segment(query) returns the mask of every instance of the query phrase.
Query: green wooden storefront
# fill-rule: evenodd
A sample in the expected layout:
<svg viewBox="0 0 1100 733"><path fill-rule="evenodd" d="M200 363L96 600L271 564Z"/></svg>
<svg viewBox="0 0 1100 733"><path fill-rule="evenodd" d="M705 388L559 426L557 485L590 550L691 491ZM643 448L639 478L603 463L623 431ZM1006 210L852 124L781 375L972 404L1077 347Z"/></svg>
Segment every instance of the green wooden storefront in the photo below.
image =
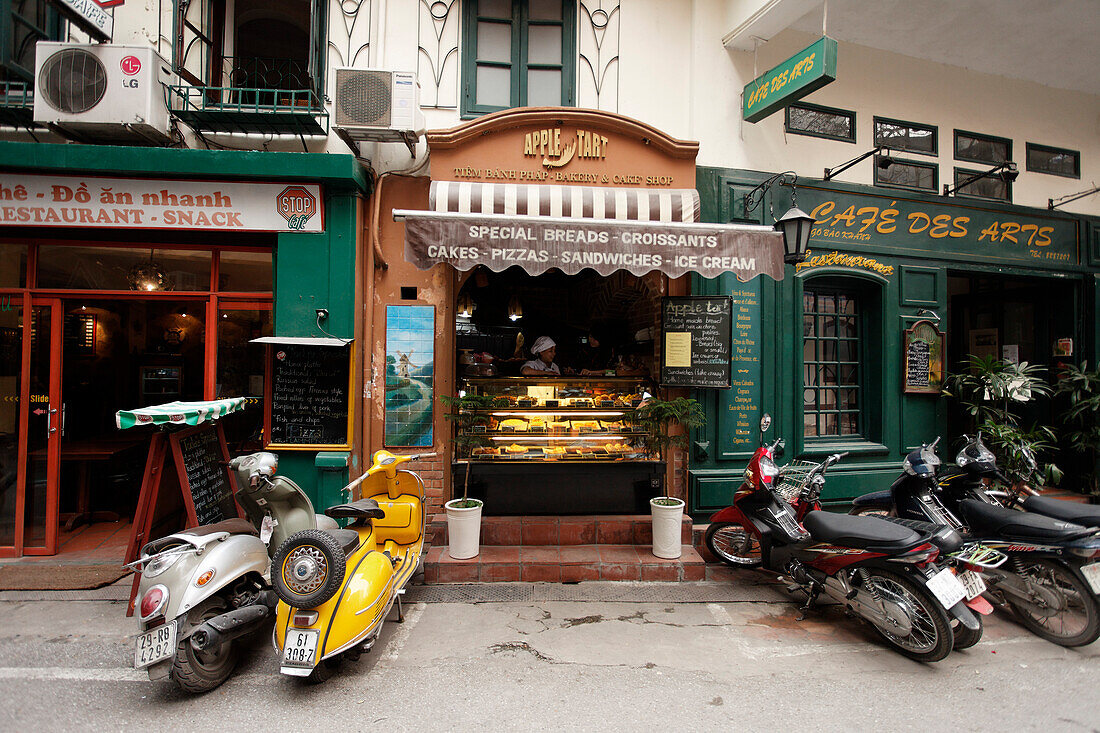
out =
<svg viewBox="0 0 1100 733"><path fill-rule="evenodd" d="M1075 351L1063 360L1096 364L1100 332L1097 314L1100 291L1100 222L1057 212L1001 204L984 200L937 197L908 191L816 181L798 181L795 203L818 220L810 240L808 261L798 268L788 266L783 282L760 278L742 284L731 273L712 280L693 279L693 294L733 296L735 315L732 356L733 387L694 391L706 410L707 424L691 436L689 510L697 520L729 503L749 457L759 443L758 420L765 411L775 418L769 437L784 439L781 464L795 459L818 460L832 452L850 452L831 474L823 498L837 505L863 493L886 489L899 474L901 460L908 451L940 435L948 447L940 456L951 461L953 441L964 429L960 415L941 394L906 393L904 381L904 332L921 320L939 320L948 371L985 335L997 348L1013 343L1023 360L1053 366L1053 341L1070 338ZM855 434L816 437L806 425L805 402L815 393L804 386L804 296L808 290L830 292L830 287L859 297L858 378L852 386L858 393ZM792 204L790 186L773 186L759 208L746 212L744 196L770 173L699 167L697 177L704 221L770 223Z"/></svg>

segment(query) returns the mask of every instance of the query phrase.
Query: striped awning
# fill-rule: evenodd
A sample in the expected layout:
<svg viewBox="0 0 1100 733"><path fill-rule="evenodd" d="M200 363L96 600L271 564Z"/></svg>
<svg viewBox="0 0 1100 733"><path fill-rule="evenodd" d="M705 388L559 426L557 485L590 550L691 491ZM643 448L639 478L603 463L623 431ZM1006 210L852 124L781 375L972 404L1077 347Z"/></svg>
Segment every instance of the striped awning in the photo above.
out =
<svg viewBox="0 0 1100 733"><path fill-rule="evenodd" d="M700 198L696 189L680 189L670 190L522 184L434 181L430 184L429 211L446 212L535 216L664 222L697 222L700 214Z"/></svg>
<svg viewBox="0 0 1100 733"><path fill-rule="evenodd" d="M639 276L655 270L674 278L695 272L708 279L729 271L746 282L763 273L779 281L784 275L782 236L771 227L745 224L699 224L700 202L697 190L638 189L452 181L433 181L430 186L428 210L393 210L394 219L405 223L405 259L422 270L443 262L465 272L481 265L497 272L517 265L534 276L554 268L571 275L589 268L605 276L622 269Z"/></svg>
<svg viewBox="0 0 1100 733"><path fill-rule="evenodd" d="M248 398L239 397L218 400L189 402L178 401L126 411L117 411L116 416L116 425L120 430L140 425L152 425L175 424L195 426L209 420L213 420L244 408Z"/></svg>

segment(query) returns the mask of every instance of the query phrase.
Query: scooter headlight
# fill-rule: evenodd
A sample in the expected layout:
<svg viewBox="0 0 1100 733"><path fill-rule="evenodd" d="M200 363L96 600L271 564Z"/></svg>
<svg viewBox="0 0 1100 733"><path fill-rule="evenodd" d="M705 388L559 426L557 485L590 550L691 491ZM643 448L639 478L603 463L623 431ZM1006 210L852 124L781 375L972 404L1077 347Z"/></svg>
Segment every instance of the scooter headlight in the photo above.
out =
<svg viewBox="0 0 1100 733"><path fill-rule="evenodd" d="M761 474L761 479L763 483L768 484L772 483L773 479L779 475L779 469L771 458L766 456L762 456L759 463Z"/></svg>

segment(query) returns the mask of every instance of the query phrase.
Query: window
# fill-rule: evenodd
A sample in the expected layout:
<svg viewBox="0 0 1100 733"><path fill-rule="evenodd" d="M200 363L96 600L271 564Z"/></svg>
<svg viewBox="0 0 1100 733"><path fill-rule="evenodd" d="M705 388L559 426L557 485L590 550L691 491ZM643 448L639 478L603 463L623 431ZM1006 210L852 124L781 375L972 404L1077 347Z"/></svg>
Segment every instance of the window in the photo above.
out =
<svg viewBox="0 0 1100 733"><path fill-rule="evenodd" d="M791 133L851 142L855 142L855 113L848 111L803 103L789 105L786 109L786 131Z"/></svg>
<svg viewBox="0 0 1100 733"><path fill-rule="evenodd" d="M938 166L934 164L907 160L901 160L875 155L874 184L915 190L934 191L938 188Z"/></svg>
<svg viewBox="0 0 1100 733"><path fill-rule="evenodd" d="M994 165L1006 162L1011 160L1012 147L1011 140L955 130L955 158L959 160Z"/></svg>
<svg viewBox="0 0 1100 733"><path fill-rule="evenodd" d="M901 150L923 154L934 155L938 154L938 132L937 127L901 121L874 117L874 145L879 146L886 146L893 150Z"/></svg>
<svg viewBox="0 0 1100 733"><path fill-rule="evenodd" d="M1073 178L1080 178L1080 152L1050 147L1031 143L1026 144L1026 167L1028 171L1032 171Z"/></svg>
<svg viewBox="0 0 1100 733"><path fill-rule="evenodd" d="M861 321L864 316L859 293L854 290L807 284L803 296L804 437L859 437L866 428L862 423Z"/></svg>
<svg viewBox="0 0 1100 733"><path fill-rule="evenodd" d="M956 190L956 195L1004 201L1011 201L1011 184L996 174L979 178ZM954 180L956 186L963 181L982 172L978 170L955 168L954 173Z"/></svg>
<svg viewBox="0 0 1100 733"><path fill-rule="evenodd" d="M32 82L35 68L35 45L40 40L61 40L61 25L59 13L44 0L0 0L0 82Z"/></svg>
<svg viewBox="0 0 1100 733"><path fill-rule="evenodd" d="M472 0L464 4L462 115L473 116L511 107L532 106L573 106L574 100L576 10L574 0Z"/></svg>

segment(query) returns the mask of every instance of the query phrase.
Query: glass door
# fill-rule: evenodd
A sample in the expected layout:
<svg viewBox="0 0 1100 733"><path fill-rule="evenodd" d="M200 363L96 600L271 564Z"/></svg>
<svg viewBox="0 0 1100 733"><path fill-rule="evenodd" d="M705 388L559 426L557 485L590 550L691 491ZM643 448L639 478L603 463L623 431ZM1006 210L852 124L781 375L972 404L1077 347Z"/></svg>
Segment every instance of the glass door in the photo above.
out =
<svg viewBox="0 0 1100 733"><path fill-rule="evenodd" d="M29 341L29 358L20 403L20 411L26 426L26 465L22 507L22 555L55 555L57 546L60 444L64 414L61 398L61 360L62 314L60 299L33 299L29 323L24 322L23 339Z"/></svg>
<svg viewBox="0 0 1100 733"><path fill-rule="evenodd" d="M20 442L24 433L20 413L23 378L23 294L0 294L0 556L16 556L22 553L19 546L22 511L21 483L19 477Z"/></svg>

